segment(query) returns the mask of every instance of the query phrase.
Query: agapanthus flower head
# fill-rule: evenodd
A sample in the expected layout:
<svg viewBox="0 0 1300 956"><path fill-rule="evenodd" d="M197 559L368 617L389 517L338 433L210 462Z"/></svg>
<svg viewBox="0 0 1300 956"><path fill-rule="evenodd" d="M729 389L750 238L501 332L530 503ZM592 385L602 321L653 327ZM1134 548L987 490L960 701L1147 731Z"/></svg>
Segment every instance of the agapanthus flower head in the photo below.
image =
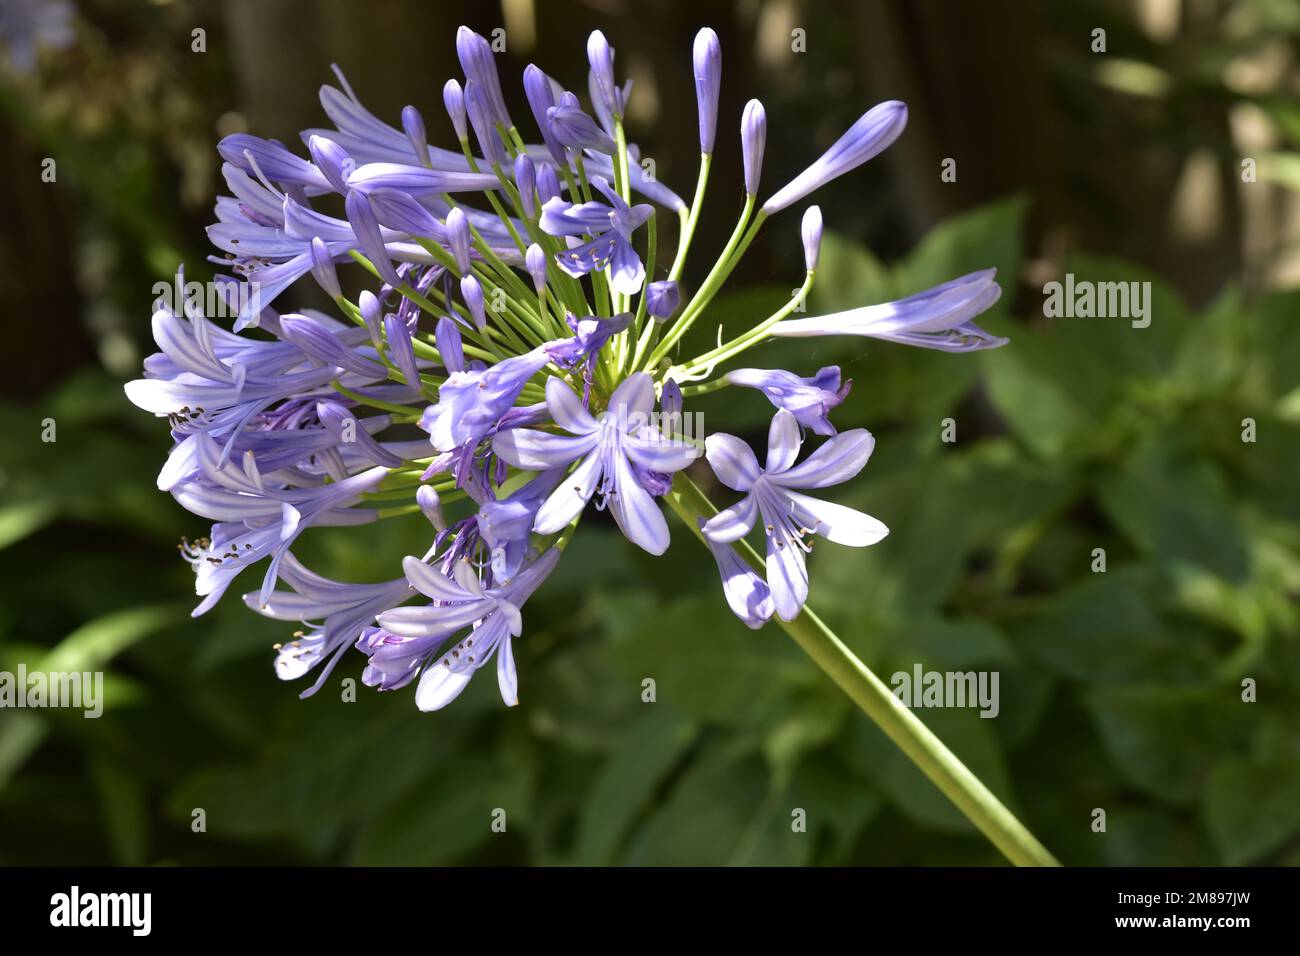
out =
<svg viewBox="0 0 1300 956"><path fill-rule="evenodd" d="M902 132L907 110L892 101L872 109L807 170L755 210L766 141L766 115L752 99L740 119L746 201L727 250L689 298L680 284L715 151L722 55L717 35L706 27L681 65L694 77L703 155L692 206L649 171L623 123L631 84L617 85L614 51L599 31L588 39L588 104L530 63L522 78L534 128L517 130L506 110L492 46L463 26L455 42L465 79L446 82L443 99L459 149L431 145L421 112L408 105L395 125L368 111L342 75L319 94L332 128L305 130L300 150L246 133L225 137L218 146L226 186L210 230L225 295L248 288L232 332L190 307L156 307L151 324L158 350L126 389L130 401L167 421L173 443L156 483L212 529L181 549L196 572L197 614L207 611L246 568L265 562L262 581L244 600L257 612L306 628L276 648L274 668L286 680L314 673L313 693L354 647L366 656L363 682L382 691L415 684L418 707L434 711L456 698L479 667L493 662L504 702L519 700L514 643L524 635L524 609L592 510L606 510L631 543L657 556L671 545L664 503L709 545L727 606L750 628L798 616L809 591L804 555L816 537L851 546L874 544L887 533L880 521L806 493L850 480L863 468L875 442L864 428L836 431L850 385L833 365L806 377L787 370L736 367L739 356L775 336L852 334L952 351L1002 344L972 322L1000 293L989 269L895 302L794 319L815 279L823 227L820 209L809 207L801 225L805 275L796 296L775 314L687 340L766 218L882 151ZM413 521L428 541L421 554L390 554L388 581L365 584L334 581L306 569L292 553L300 534L379 521ZM720 431L697 435L687 407L696 395L727 387L756 388L775 408L764 466L742 440ZM743 495L721 511L689 504L699 490L684 472L703 455L720 483ZM333 312L277 311L298 280L317 283L333 301ZM806 433L829 437L801 463L796 463ZM340 268L367 287L353 300L343 293ZM767 554L760 561L743 540L761 528ZM656 245L667 234L684 244L670 256ZM717 342L691 356L684 341ZM678 223L657 228L665 211Z"/></svg>

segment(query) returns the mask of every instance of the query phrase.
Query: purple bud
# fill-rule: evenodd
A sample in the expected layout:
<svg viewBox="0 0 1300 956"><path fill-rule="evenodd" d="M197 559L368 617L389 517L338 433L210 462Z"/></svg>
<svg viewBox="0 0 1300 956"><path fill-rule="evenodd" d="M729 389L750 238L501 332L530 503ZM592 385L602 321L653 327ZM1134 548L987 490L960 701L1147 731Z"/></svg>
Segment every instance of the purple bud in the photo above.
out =
<svg viewBox="0 0 1300 956"><path fill-rule="evenodd" d="M376 217L382 225L415 236L438 239L444 236L445 230L429 211L408 193L397 189L381 188L367 193Z"/></svg>
<svg viewBox="0 0 1300 956"><path fill-rule="evenodd" d="M693 51L694 71L698 108L701 151L709 155L713 152L716 128L718 101L721 81L721 48L717 35L711 28L703 28L696 34Z"/></svg>
<svg viewBox="0 0 1300 956"><path fill-rule="evenodd" d="M435 340L439 354L444 366L451 372L464 370L464 357L460 332L453 321L446 317L441 317L435 325Z"/></svg>
<svg viewBox="0 0 1300 956"><path fill-rule="evenodd" d="M355 169L356 165L343 148L331 140L321 136L314 135L308 138L308 149L316 166L334 190L343 194L348 190L347 179Z"/></svg>
<svg viewBox="0 0 1300 956"><path fill-rule="evenodd" d="M417 108L408 104L402 111L401 115L403 128L411 144L417 163L425 166L429 165L429 154L426 130L423 119Z"/></svg>
<svg viewBox="0 0 1300 956"><path fill-rule="evenodd" d="M558 171L550 165L543 165L538 169L537 181L538 198L542 205L551 199L559 197L562 192Z"/></svg>
<svg viewBox="0 0 1300 956"><path fill-rule="evenodd" d="M493 123L489 104L485 93L477 83L471 80L467 85L465 91L465 102L467 111L482 153L491 165L502 165L506 159L505 149Z"/></svg>
<svg viewBox="0 0 1300 956"><path fill-rule="evenodd" d="M547 109L547 122L550 132L563 145L581 149L593 149L611 155L617 151L616 143L595 121L578 106L576 97L567 92L558 106Z"/></svg>
<svg viewBox="0 0 1300 956"><path fill-rule="evenodd" d="M484 331L487 323L486 318L485 299L482 287L477 278L471 274L463 277L460 281L461 294L476 327L480 332Z"/></svg>
<svg viewBox="0 0 1300 956"><path fill-rule="evenodd" d="M596 91L607 113L613 116L621 116L622 112L621 94L617 86L614 75L614 51L603 34L598 29L590 34L587 45L587 53Z"/></svg>
<svg viewBox="0 0 1300 956"><path fill-rule="evenodd" d="M676 425L683 408L683 397L680 387L674 379L669 379L662 385L660 400L661 415L670 426L672 431L676 431Z"/></svg>
<svg viewBox="0 0 1300 956"><path fill-rule="evenodd" d="M448 213L446 219L446 228L448 244L460 275L466 275L471 269L470 255L471 237L468 219L461 207L454 207Z"/></svg>
<svg viewBox="0 0 1300 956"><path fill-rule="evenodd" d="M823 229L823 220L819 206L813 205L806 210L801 225L801 233L807 272L814 272L817 268Z"/></svg>
<svg viewBox="0 0 1300 956"><path fill-rule="evenodd" d="M525 154L521 154L516 160L514 166L515 181L520 195L523 214L531 220L536 217L536 199L537 177L536 167L532 159Z"/></svg>
<svg viewBox="0 0 1300 956"><path fill-rule="evenodd" d="M395 313L390 313L385 317L384 326L390 354L394 363L407 383L413 388L419 389L421 384L410 332L405 321Z"/></svg>
<svg viewBox="0 0 1300 956"><path fill-rule="evenodd" d="M757 99L751 99L746 105L742 114L741 131L745 186L747 196L756 196L760 181L767 129L765 109Z"/></svg>
<svg viewBox="0 0 1300 956"><path fill-rule="evenodd" d="M367 197L355 188L347 191L345 202L345 212L362 252L368 257L384 281L395 288L402 286L403 282L396 272L385 246L378 221Z"/></svg>
<svg viewBox="0 0 1300 956"><path fill-rule="evenodd" d="M446 530L448 526L442 510L438 493L431 485L421 485L416 492L416 501L421 511L437 531L441 532Z"/></svg>
<svg viewBox="0 0 1300 956"><path fill-rule="evenodd" d="M763 204L762 212L768 215L786 208L827 183L852 170L880 153L895 141L904 130L907 119L907 107L901 101L886 101L870 109L816 161Z"/></svg>
<svg viewBox="0 0 1300 956"><path fill-rule="evenodd" d="M377 297L367 289L360 293L358 301L360 311L374 346L379 351L382 346L382 322L381 305Z"/></svg>
<svg viewBox="0 0 1300 956"><path fill-rule="evenodd" d="M537 125L550 154L557 164L566 164L565 150L551 132L547 122L547 111L557 104L558 96L556 92L557 85L539 68L530 63L524 70L524 84L525 94Z"/></svg>
<svg viewBox="0 0 1300 956"><path fill-rule="evenodd" d="M453 125L458 140L464 141L468 138L467 121L463 89L456 79L449 79L443 88L443 96L445 107Z"/></svg>
<svg viewBox="0 0 1300 956"><path fill-rule="evenodd" d="M532 278L535 288L539 294L547 287L547 257L545 252L537 243L533 243L526 251L525 260L526 267Z"/></svg>
<svg viewBox="0 0 1300 956"><path fill-rule="evenodd" d="M676 311L680 303L680 286L675 280L665 280L647 284L645 291L647 310L651 316L660 321L670 318Z"/></svg>
<svg viewBox="0 0 1300 956"><path fill-rule="evenodd" d="M313 237L310 247L311 267L312 275L323 290L333 299L341 298L341 291L334 262L326 243L318 237Z"/></svg>
<svg viewBox="0 0 1300 956"><path fill-rule="evenodd" d="M477 85L483 93L486 109L486 115L490 117L492 124L499 123L507 130L514 126L505 107L493 53L491 46L486 39L465 26L460 26L456 40L457 54L467 79L467 94L470 83Z"/></svg>

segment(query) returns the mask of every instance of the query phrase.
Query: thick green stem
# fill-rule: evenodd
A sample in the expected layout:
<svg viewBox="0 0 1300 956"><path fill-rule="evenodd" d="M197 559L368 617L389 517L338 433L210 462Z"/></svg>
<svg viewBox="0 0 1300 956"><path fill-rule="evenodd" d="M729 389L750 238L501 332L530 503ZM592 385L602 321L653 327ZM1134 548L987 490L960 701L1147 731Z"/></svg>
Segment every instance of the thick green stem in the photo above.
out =
<svg viewBox="0 0 1300 956"><path fill-rule="evenodd" d="M831 631L811 609L805 606L801 614L792 622L777 621L796 643L1012 863L1022 866L1060 866L1059 862L967 767L927 728L851 650ZM717 511L700 489L683 473L679 473L666 500L685 524L702 540L696 521L696 515L710 516ZM742 541L739 550L756 569L763 567L753 549Z"/></svg>

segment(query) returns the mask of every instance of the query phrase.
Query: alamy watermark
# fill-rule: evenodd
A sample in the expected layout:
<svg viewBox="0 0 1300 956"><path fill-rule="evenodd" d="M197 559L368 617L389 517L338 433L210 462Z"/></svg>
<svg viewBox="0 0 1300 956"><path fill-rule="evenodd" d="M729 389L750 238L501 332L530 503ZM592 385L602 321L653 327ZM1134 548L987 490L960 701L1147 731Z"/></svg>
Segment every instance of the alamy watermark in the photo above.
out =
<svg viewBox="0 0 1300 956"><path fill-rule="evenodd" d="M941 672L924 670L918 662L911 673L904 671L895 672L890 679L893 692L905 706L912 709L963 708L979 707L980 718L996 718L1000 711L999 688L1000 674L996 671Z"/></svg>
<svg viewBox="0 0 1300 956"><path fill-rule="evenodd" d="M178 275L174 281L158 281L152 286L154 311L165 310L177 316L202 316L210 319L223 318L232 319L241 316L258 317L262 311L260 283L227 279L208 282L184 281Z"/></svg>
<svg viewBox="0 0 1300 956"><path fill-rule="evenodd" d="M1073 273L1066 273L1064 282L1050 281L1044 285L1043 316L1051 318L1118 318L1129 319L1133 328L1147 328L1151 322L1151 283L1147 281L1131 281L1095 282L1087 280L1076 280Z"/></svg>
<svg viewBox="0 0 1300 956"><path fill-rule="evenodd" d="M83 709L85 718L92 719L100 717L103 711L103 672L62 672L28 671L25 664L19 664L16 673L0 670L0 709L53 708Z"/></svg>

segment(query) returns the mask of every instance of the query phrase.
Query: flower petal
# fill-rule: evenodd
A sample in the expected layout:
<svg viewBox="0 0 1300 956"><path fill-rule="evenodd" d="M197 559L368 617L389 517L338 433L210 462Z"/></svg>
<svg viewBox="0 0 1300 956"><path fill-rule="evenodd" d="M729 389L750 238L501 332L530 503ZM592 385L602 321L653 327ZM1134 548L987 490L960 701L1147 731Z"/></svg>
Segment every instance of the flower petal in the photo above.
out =
<svg viewBox="0 0 1300 956"><path fill-rule="evenodd" d="M809 588L808 576L803 550L794 544L784 544L778 547L774 539L769 537L766 563L768 584L771 590L776 613L781 620L790 621L797 617L807 599Z"/></svg>
<svg viewBox="0 0 1300 956"><path fill-rule="evenodd" d="M560 377L552 376L546 382L546 397L547 407L555 423L570 433L577 435L585 435L595 431L599 427L595 419L583 405L581 400L574 390Z"/></svg>
<svg viewBox="0 0 1300 956"><path fill-rule="evenodd" d="M611 395L608 406L610 410L622 415L621 423L625 422L632 426L647 423L655 402L655 395L653 381L647 373L636 373L625 379Z"/></svg>
<svg viewBox="0 0 1300 956"><path fill-rule="evenodd" d="M660 555L667 550L670 538L666 521L658 505L637 479L625 455L616 450L612 455L615 470L614 493L609 499L609 511L627 538L651 554Z"/></svg>
<svg viewBox="0 0 1300 956"><path fill-rule="evenodd" d="M494 453L511 465L528 470L544 470L568 465L590 451L598 441L598 436L588 435L563 436L537 430L520 428L498 432L493 438L492 444Z"/></svg>
<svg viewBox="0 0 1300 956"><path fill-rule="evenodd" d="M422 672L416 692L416 703L419 710L425 712L437 711L448 705L465 689L474 673L473 669L455 669L438 662L428 665Z"/></svg>
<svg viewBox="0 0 1300 956"><path fill-rule="evenodd" d="M632 461L652 471L669 474L683 469L700 456L700 450L694 445L665 437L658 431L651 429L644 429L640 433L626 436L622 440L623 449Z"/></svg>
<svg viewBox="0 0 1300 956"><path fill-rule="evenodd" d="M572 473L562 480L556 489L539 508L533 527L539 534L553 534L563 529L581 512L593 494L602 471L602 456L599 448L593 448L581 464Z"/></svg>
<svg viewBox="0 0 1300 956"><path fill-rule="evenodd" d="M769 476L772 483L788 488L822 488L841 483L854 477L861 471L871 456L875 443L874 437L866 429L855 429L840 434L828 440L802 463L781 473Z"/></svg>
<svg viewBox="0 0 1300 956"><path fill-rule="evenodd" d="M706 457L718 480L734 490L745 492L751 488L761 473L756 457L748 444L735 436L724 433L717 433L707 437L705 444L706 448Z"/></svg>
<svg viewBox="0 0 1300 956"><path fill-rule="evenodd" d="M703 531L710 540L716 543L730 543L743 538L753 527L758 515L757 505L752 495L746 495L741 501L721 510L706 522Z"/></svg>
<svg viewBox="0 0 1300 956"><path fill-rule="evenodd" d="M838 544L854 547L863 547L875 544L888 535L889 529L877 519L864 513L848 507L794 492L786 492L794 507L794 518L818 535Z"/></svg>
<svg viewBox="0 0 1300 956"><path fill-rule="evenodd" d="M518 706L518 677L512 650L512 641L508 636L502 642L497 655L497 666L498 682L503 701L509 706Z"/></svg>
<svg viewBox="0 0 1300 956"><path fill-rule="evenodd" d="M765 472L770 475L780 474L791 467L798 456L802 441L801 431L796 417L790 412L784 409L778 409L772 420L769 430L768 448Z"/></svg>
<svg viewBox="0 0 1300 956"><path fill-rule="evenodd" d="M769 588L763 578L748 565L730 544L717 544L706 537L705 541L716 561L722 581L724 596L732 612L747 626L753 629L761 627L774 614L774 606ZM697 518L698 525L702 530L706 524L702 518Z"/></svg>

